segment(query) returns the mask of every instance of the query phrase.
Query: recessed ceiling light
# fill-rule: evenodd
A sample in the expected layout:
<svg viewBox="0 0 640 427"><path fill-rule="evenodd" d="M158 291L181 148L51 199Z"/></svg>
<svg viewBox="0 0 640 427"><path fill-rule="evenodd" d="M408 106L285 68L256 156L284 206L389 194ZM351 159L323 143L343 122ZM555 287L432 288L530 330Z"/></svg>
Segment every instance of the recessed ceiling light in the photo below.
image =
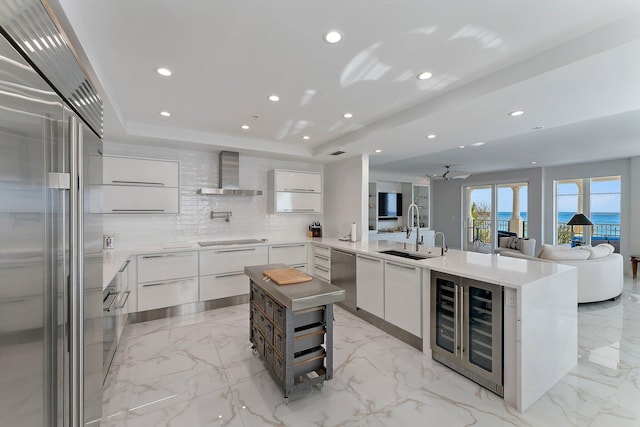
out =
<svg viewBox="0 0 640 427"><path fill-rule="evenodd" d="M522 110L518 110L509 113L510 116L515 117L520 116L524 114L524 111Z"/></svg>
<svg viewBox="0 0 640 427"><path fill-rule="evenodd" d="M244 130L247 130L251 128L247 125L243 125L240 127Z"/></svg>
<svg viewBox="0 0 640 427"><path fill-rule="evenodd" d="M535 164L538 162L534 161L531 161L530 164Z"/></svg>
<svg viewBox="0 0 640 427"><path fill-rule="evenodd" d="M278 96L274 94L274 95L269 96L268 99L273 102L276 102L280 100L279 96Z"/></svg>
<svg viewBox="0 0 640 427"><path fill-rule="evenodd" d="M459 145L459 147L457 148L464 149L465 147L465 145Z"/></svg>
<svg viewBox="0 0 640 427"><path fill-rule="evenodd" d="M376 148L375 153L380 153L383 151L381 149L377 149Z"/></svg>
<svg viewBox="0 0 640 427"><path fill-rule="evenodd" d="M160 114L161 116L166 117L170 117L171 115L171 113L167 111L161 111Z"/></svg>
<svg viewBox="0 0 640 427"><path fill-rule="evenodd" d="M420 80L425 80L430 79L433 75L431 72L425 71L417 75L417 78Z"/></svg>
<svg viewBox="0 0 640 427"><path fill-rule="evenodd" d="M426 138L431 139L437 138L436 137L436 135L434 134L430 134L426 136Z"/></svg>
<svg viewBox="0 0 640 427"><path fill-rule="evenodd" d="M475 142L477 143L473 143L470 145L475 146L480 146L485 145L485 142Z"/></svg>
<svg viewBox="0 0 640 427"><path fill-rule="evenodd" d="M305 134L302 138L302 139L307 140L311 139L310 138L310 136L306 135Z"/></svg>
<svg viewBox="0 0 640 427"><path fill-rule="evenodd" d="M156 69L156 71L157 73L163 76L168 77L172 75L172 71L169 69L165 67L160 67Z"/></svg>
<svg viewBox="0 0 640 427"><path fill-rule="evenodd" d="M323 38L327 43L334 44L339 42L342 38L342 33L339 31L335 30L331 30L324 34Z"/></svg>
<svg viewBox="0 0 640 427"><path fill-rule="evenodd" d="M353 116L353 114L351 113L346 113L342 116L345 118L352 118Z"/></svg>

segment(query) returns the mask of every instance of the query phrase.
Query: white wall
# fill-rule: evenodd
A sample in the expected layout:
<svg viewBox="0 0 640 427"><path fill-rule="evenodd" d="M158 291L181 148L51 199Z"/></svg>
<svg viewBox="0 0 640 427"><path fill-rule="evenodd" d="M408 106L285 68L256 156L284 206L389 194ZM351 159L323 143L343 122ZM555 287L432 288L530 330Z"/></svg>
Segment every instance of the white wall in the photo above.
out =
<svg viewBox="0 0 640 427"><path fill-rule="evenodd" d="M342 237L349 235L351 223L356 221L357 233L357 241L368 240L368 198L369 164L368 154L357 157L354 157L326 165L324 175L324 215L326 226L323 231L325 237Z"/></svg>
<svg viewBox="0 0 640 427"><path fill-rule="evenodd" d="M267 214L267 172L272 169L284 169L323 172L323 165L317 164L260 158L240 155L240 187L246 189L258 189L263 191L263 195L254 197L232 196L206 196L195 194L199 187L218 187L218 152L198 151L156 147L134 144L104 142L104 154L160 159L177 160L181 163L180 215L104 215L104 233L117 233L116 247L121 247L172 242L212 240L216 239L261 238L276 239L305 237L310 223L316 221L323 223L323 215L287 214ZM227 223L221 219L211 220L209 214L211 210L222 211L232 211L231 221Z"/></svg>

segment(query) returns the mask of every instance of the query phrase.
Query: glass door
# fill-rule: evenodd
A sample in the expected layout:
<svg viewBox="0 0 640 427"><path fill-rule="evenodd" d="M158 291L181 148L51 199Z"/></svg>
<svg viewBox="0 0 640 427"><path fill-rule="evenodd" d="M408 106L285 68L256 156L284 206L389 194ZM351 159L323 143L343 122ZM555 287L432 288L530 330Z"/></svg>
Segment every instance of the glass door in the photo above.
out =
<svg viewBox="0 0 640 427"><path fill-rule="evenodd" d="M469 368L497 384L502 384L502 288L496 285L467 279L462 279L464 305L463 325L461 329L461 334L463 338L462 356Z"/></svg>
<svg viewBox="0 0 640 427"><path fill-rule="evenodd" d="M472 186L466 187L465 208L465 245L464 250L489 253L493 251L492 244L494 234L492 225L493 221L493 185L487 185L483 186Z"/></svg>
<svg viewBox="0 0 640 427"><path fill-rule="evenodd" d="M456 323L457 305L456 291L457 287L455 280L439 273L438 276L434 276L434 283L432 286L432 332L431 337L432 345L432 350L436 351L438 348L451 355L457 355L457 335L456 331L457 327Z"/></svg>

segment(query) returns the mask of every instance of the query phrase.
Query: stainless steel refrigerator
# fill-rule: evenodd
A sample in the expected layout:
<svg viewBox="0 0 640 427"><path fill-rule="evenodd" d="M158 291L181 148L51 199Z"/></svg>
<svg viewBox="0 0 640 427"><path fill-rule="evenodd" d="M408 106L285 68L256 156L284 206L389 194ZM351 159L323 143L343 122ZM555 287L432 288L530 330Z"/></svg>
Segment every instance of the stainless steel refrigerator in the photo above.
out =
<svg viewBox="0 0 640 427"><path fill-rule="evenodd" d="M102 399L102 216L88 211L91 198L100 198L100 188L88 185L88 156L101 153L101 123L93 122L93 129L85 123L92 118L80 107L84 103L102 105L96 94L79 89L78 80L88 85L77 63L71 63L67 44L40 2L27 0L19 2L1 0L0 6L0 181L0 424L8 426L50 426L100 424Z"/></svg>

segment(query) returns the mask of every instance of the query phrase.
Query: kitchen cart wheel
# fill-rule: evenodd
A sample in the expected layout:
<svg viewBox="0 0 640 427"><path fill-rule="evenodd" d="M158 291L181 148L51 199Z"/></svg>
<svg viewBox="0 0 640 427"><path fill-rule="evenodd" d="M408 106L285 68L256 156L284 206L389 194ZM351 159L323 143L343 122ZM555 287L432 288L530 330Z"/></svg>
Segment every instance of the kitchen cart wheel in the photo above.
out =
<svg viewBox="0 0 640 427"><path fill-rule="evenodd" d="M253 355L256 356L258 354L257 349L255 346L252 346L251 349Z"/></svg>
<svg viewBox="0 0 640 427"><path fill-rule="evenodd" d="M289 406L288 405L289 403L289 399L288 397L284 397L284 401L285 405Z"/></svg>

